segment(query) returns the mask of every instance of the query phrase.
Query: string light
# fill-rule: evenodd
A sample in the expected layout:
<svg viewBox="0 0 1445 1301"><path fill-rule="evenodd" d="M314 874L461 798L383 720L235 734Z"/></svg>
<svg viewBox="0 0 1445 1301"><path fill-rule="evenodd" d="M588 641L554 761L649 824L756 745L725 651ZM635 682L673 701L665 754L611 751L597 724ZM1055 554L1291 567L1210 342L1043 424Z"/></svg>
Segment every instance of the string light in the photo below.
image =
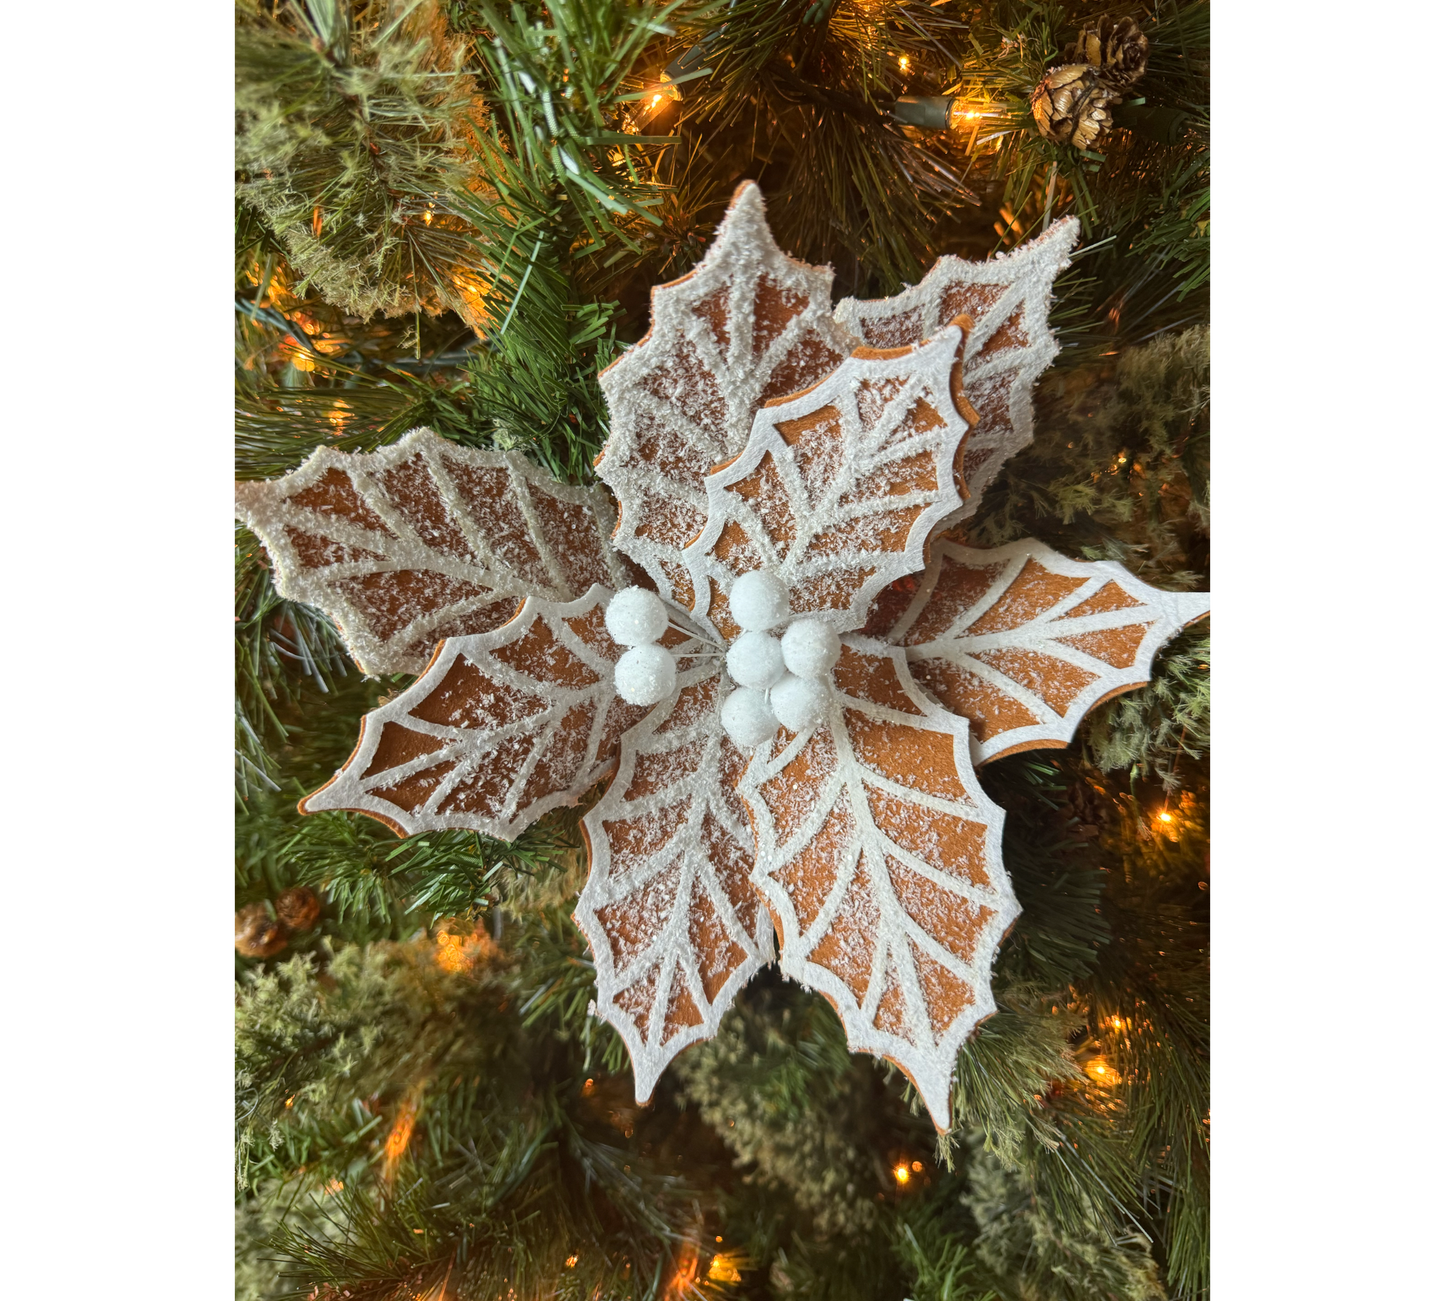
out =
<svg viewBox="0 0 1445 1301"><path fill-rule="evenodd" d="M384 1144L385 1173L388 1177L407 1148L415 1126L417 1110L415 1101L407 1098L402 1105Z"/></svg>
<svg viewBox="0 0 1445 1301"><path fill-rule="evenodd" d="M726 1253L719 1253L713 1257L708 1268L707 1277L710 1281L719 1282L731 1282L735 1283L741 1281L741 1273L737 1263L732 1256Z"/></svg>
<svg viewBox="0 0 1445 1301"><path fill-rule="evenodd" d="M1084 1072L1097 1082L1107 1087L1112 1087L1122 1082L1122 1075L1101 1058L1095 1058L1084 1065Z"/></svg>
<svg viewBox="0 0 1445 1301"><path fill-rule="evenodd" d="M923 1165L921 1161L914 1161L911 1167L914 1173L922 1173L923 1169Z"/></svg>
<svg viewBox="0 0 1445 1301"><path fill-rule="evenodd" d="M344 433L345 428L351 409L348 403L339 398L328 413L328 420L338 436Z"/></svg>
<svg viewBox="0 0 1445 1301"><path fill-rule="evenodd" d="M288 350L290 362L298 371L309 372L316 370L316 363L294 335L286 335L283 339L283 346Z"/></svg>
<svg viewBox="0 0 1445 1301"><path fill-rule="evenodd" d="M470 972L480 963L490 959L495 947L490 936L479 923L471 932L454 933L449 928L452 923L444 923L444 929L437 935L434 956L435 963L448 973L459 974Z"/></svg>
<svg viewBox="0 0 1445 1301"><path fill-rule="evenodd" d="M984 120L998 111L994 105L987 103L971 102L960 96L952 99L949 103L947 117L947 126L949 130L961 134L970 133L969 147L971 151L976 140L979 128Z"/></svg>
<svg viewBox="0 0 1445 1301"><path fill-rule="evenodd" d="M565 1263L566 1268L575 1268L578 1262L579 1257L575 1254L567 1256Z"/></svg>
<svg viewBox="0 0 1445 1301"><path fill-rule="evenodd" d="M903 54L899 56L899 67L901 72L906 73L910 70L910 60L908 55Z"/></svg>
<svg viewBox="0 0 1445 1301"><path fill-rule="evenodd" d="M665 1294L667 1301L679 1301L695 1290L692 1285L696 1282L698 1270L698 1255L696 1245L690 1242L685 1244L678 1258L678 1270L670 1282Z"/></svg>
<svg viewBox="0 0 1445 1301"><path fill-rule="evenodd" d="M899 1163L893 1170L893 1174L896 1181L901 1187L905 1185L911 1180L911 1172L909 1166L904 1163Z"/></svg>
<svg viewBox="0 0 1445 1301"><path fill-rule="evenodd" d="M1120 1016L1116 1015L1110 1018L1110 1025L1117 1031L1122 1031L1125 1027L1125 1022Z"/></svg>
<svg viewBox="0 0 1445 1301"><path fill-rule="evenodd" d="M665 71L661 76L659 83L646 95L642 102L642 109L638 119L644 122L660 110L664 103L681 99L681 92Z"/></svg>

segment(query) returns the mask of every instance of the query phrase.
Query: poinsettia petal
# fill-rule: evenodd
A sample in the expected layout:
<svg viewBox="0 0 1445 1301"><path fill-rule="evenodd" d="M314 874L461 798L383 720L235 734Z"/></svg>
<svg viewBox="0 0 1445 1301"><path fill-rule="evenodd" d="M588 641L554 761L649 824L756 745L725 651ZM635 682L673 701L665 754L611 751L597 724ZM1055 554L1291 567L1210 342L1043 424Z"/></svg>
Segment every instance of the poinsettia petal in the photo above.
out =
<svg viewBox="0 0 1445 1301"><path fill-rule="evenodd" d="M602 615L612 590L594 585L581 600L562 603L530 597L511 621L490 633L444 640L422 676L411 687L364 717L359 745L332 781L300 802L303 813L342 808L378 818L402 836L444 828L465 828L509 841L550 809L574 803L615 767L621 735L648 712L615 696L612 669L622 650L608 635Z"/></svg>
<svg viewBox="0 0 1445 1301"><path fill-rule="evenodd" d="M856 349L838 368L806 392L762 408L743 453L707 478L708 519L705 529L684 553L700 601L693 613L727 637L735 635L726 599L736 576L766 568L789 589L793 614L809 614L845 631L861 626L875 594L899 577L923 568L929 533L960 505L956 465L975 415L957 384L958 362L965 340L966 319L916 347L892 350Z"/></svg>
<svg viewBox="0 0 1445 1301"><path fill-rule="evenodd" d="M1070 216L1055 223L1038 238L1003 256L976 262L942 256L919 284L884 300L842 299L835 312L836 322L872 346L888 349L925 341L962 312L974 321L964 356L963 383L979 418L961 462L969 492L950 522L967 518L977 510L982 493L1010 457L1033 440L1032 387L1060 349L1047 324L1053 281L1068 264L1080 230L1078 219Z"/></svg>
<svg viewBox="0 0 1445 1301"><path fill-rule="evenodd" d="M1033 539L990 550L971 549L952 541L935 541L930 562L895 621L878 635L905 647L913 677L946 707L970 721L976 765L1021 750L1066 747L1085 714L1099 703L1148 682L1154 653L1185 626L1208 613L1209 595L1161 591L1145 584L1114 562L1075 562Z"/></svg>
<svg viewBox="0 0 1445 1301"><path fill-rule="evenodd" d="M989 977L996 949L1020 910L1000 859L1003 813L982 791L971 767L966 724L927 699L910 678L903 650L850 634L833 675L836 694L826 719L810 731L793 737L785 732L755 755L738 788L752 812L758 850L752 880L764 898L779 935L783 973L828 997L840 1016L851 1048L891 1059L911 1078L941 1132L949 1123L951 1083L957 1052L974 1027L994 1010Z"/></svg>
<svg viewBox="0 0 1445 1301"><path fill-rule="evenodd" d="M336 620L357 663L367 673L422 672L441 639L491 631L511 618L529 593L557 601L577 599L594 583L624 587L630 579L607 539L614 521L605 490L561 484L516 451L477 450L454 444L423 428L376 452L352 455L321 447L293 473L275 480L237 484L237 516L259 536L273 564L277 589L283 596L318 607Z"/></svg>
<svg viewBox="0 0 1445 1301"><path fill-rule="evenodd" d="M681 552L703 526L708 506L702 479L715 464L743 449L757 410L768 400L798 391L833 370L857 341L834 323L831 312L831 270L801 263L779 251L768 228L759 187L747 181L739 187L703 261L687 277L653 288L649 334L599 376L609 406L610 435L597 463L598 475L614 492L620 509L614 545L644 568L662 594L688 609L694 604Z"/></svg>
<svg viewBox="0 0 1445 1301"><path fill-rule="evenodd" d="M684 1046L712 1036L737 992L772 955L772 931L751 883L752 841L745 808L733 788L746 762L723 732L717 715L727 687L717 660L691 661L682 657L678 692L624 736L618 770L603 798L584 819L592 867L573 916L591 946L597 973L596 1013L619 1029L632 1058L637 1100L646 1101L665 1066Z"/></svg>

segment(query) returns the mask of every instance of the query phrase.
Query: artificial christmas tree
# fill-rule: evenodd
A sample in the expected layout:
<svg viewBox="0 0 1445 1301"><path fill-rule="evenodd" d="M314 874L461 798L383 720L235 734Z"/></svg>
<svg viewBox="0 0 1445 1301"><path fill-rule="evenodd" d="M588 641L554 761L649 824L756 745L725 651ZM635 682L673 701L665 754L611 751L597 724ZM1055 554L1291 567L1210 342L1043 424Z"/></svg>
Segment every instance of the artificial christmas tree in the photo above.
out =
<svg viewBox="0 0 1445 1301"><path fill-rule="evenodd" d="M812 3L492 5L310 2L243 6L239 16L238 475L246 520L238 549L238 895L239 1126L238 1288L247 1297L1192 1297L1206 1293L1207 640L1149 606L1201 588L1207 559L1207 6L1121 12L1038 5ZM710 614L742 569L728 527L764 546L750 516L715 509L760 472L751 460L711 473L773 426L762 409L838 372L855 346L882 352L842 386L879 382L888 351L945 346L959 359L952 507L923 519L910 564L844 602L899 680L884 709L952 720L977 800L1000 811L997 850L1019 912L985 979L996 1012L947 1050L928 1110L903 1072L851 1053L829 1005L768 963L771 925L804 896L746 884L764 791L796 760L784 747L706 773L740 853L757 954L698 1023L662 990L638 1024L703 1025L639 1104L622 1036L592 1010L618 949L571 920L610 807L646 794L630 728L652 734L692 683L682 660L669 698L652 707L611 695L618 654L586 585L656 589L684 626L637 643L680 656L691 633L736 637ZM594 681L586 754L560 742L580 694L531 731L516 717L469 720L516 737L514 752L484 739L491 777L440 817L446 791L407 787L456 713L496 707L459 677L495 661L494 680L560 660L531 634L544 626ZM715 416L698 407L697 367L675 350L660 285L704 266L731 196L750 178L781 253L833 270L832 295L767 259L696 330L730 378ZM1082 149L1041 135L1029 101L1048 71L1076 58L1111 90L1113 126ZM1065 585L1029 615L1048 628L1036 646L993 647L1032 564ZM1011 307L1008 267L1078 223L1079 246ZM888 964L865 1008L902 1034L921 983L890 1013ZM860 677L847 645L815 673L826 683ZM740 338L779 321L776 365ZM784 971L807 980L796 933L782 926ZM311 795L346 768L357 792L330 802ZM778 711L805 747L821 713ZM359 820L363 786L393 796ZM595 613L598 655L572 642ZM945 310L950 274L974 299ZM670 478L697 519L658 495ZM790 352L794 316L814 342Z"/></svg>

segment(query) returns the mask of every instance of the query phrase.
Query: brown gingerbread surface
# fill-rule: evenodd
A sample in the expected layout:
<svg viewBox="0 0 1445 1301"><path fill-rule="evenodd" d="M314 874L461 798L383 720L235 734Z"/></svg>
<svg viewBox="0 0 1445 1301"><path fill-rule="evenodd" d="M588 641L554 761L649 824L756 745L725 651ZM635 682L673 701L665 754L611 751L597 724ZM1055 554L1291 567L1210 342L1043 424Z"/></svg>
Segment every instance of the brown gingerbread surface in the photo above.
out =
<svg viewBox="0 0 1445 1301"><path fill-rule="evenodd" d="M740 185L704 259L687 277L653 288L649 335L600 374L609 408L610 432L596 469L615 495L619 510L615 547L641 565L663 595L688 610L695 603L681 552L706 524L708 505L703 480L716 464L742 451L758 410L771 399L795 393L833 371L856 342L831 318L831 269L812 267L790 258L777 247L768 228L759 187L749 181Z"/></svg>
<svg viewBox="0 0 1445 1301"><path fill-rule="evenodd" d="M321 447L299 469L277 480L237 484L237 515L259 536L271 560L277 588L283 596L321 608L337 622L358 665L368 673L422 672L441 639L488 632L508 621L528 594L562 602L579 598L595 583L625 587L628 573L607 541L614 518L604 490L576 488L557 481L519 452L465 448L421 428L375 453L348 454Z"/></svg>
<svg viewBox="0 0 1445 1301"><path fill-rule="evenodd" d="M758 848L752 880L763 896L778 933L782 972L829 997L846 1029L850 1047L889 1058L910 1075L941 1131L948 1125L950 1080L957 1050L977 1023L994 1010L988 977L996 947L1019 911L999 855L1003 814L982 792L972 771L966 724L929 700L912 682L902 650L850 635L832 675L836 694L826 720L807 735L780 734L767 753L756 754L739 787L751 811Z"/></svg>
<svg viewBox="0 0 1445 1301"><path fill-rule="evenodd" d="M403 836L442 828L469 828L509 841L549 809L574 802L614 768L620 736L648 711L618 699L612 687L612 667L622 651L607 634L603 614L610 590L595 585L583 599L564 603L529 597L513 620L490 633L448 639L412 687L365 716L357 748L331 781L301 802L303 813L342 808L373 816Z"/></svg>

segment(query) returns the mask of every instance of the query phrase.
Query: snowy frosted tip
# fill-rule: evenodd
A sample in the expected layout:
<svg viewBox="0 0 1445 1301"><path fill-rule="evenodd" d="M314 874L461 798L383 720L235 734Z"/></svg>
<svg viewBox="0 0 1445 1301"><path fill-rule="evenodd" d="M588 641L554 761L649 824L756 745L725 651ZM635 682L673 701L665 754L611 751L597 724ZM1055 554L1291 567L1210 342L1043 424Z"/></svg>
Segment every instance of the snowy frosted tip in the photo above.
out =
<svg viewBox="0 0 1445 1301"><path fill-rule="evenodd" d="M760 569L739 577L734 583L728 597L730 614L738 626L747 631L767 631L787 617L789 610L789 596L787 587L775 576Z"/></svg>
<svg viewBox="0 0 1445 1301"><path fill-rule="evenodd" d="M781 646L784 663L791 673L803 678L820 678L831 671L841 654L841 641L837 632L827 624L813 619L800 619L791 624L782 635Z"/></svg>
<svg viewBox="0 0 1445 1301"><path fill-rule="evenodd" d="M658 645L641 645L626 651L617 661L614 672L614 682L618 695L628 703L636 705L653 705L669 697L675 689L677 675L675 659L668 650Z"/></svg>
<svg viewBox="0 0 1445 1301"><path fill-rule="evenodd" d="M606 627L613 640L624 646L634 647L656 642L664 633L668 624L668 613L665 605L656 594L641 587L633 586L616 593L608 603L605 613Z"/></svg>
<svg viewBox="0 0 1445 1301"><path fill-rule="evenodd" d="M767 697L760 692L746 688L739 688L731 693L724 702L720 711L720 720L725 731L740 750L751 750L776 734L778 721L770 709Z"/></svg>
<svg viewBox="0 0 1445 1301"><path fill-rule="evenodd" d="M782 646L778 639L764 632L750 631L740 635L728 650L726 658L728 674L739 686L766 693L783 675L785 670Z"/></svg>

